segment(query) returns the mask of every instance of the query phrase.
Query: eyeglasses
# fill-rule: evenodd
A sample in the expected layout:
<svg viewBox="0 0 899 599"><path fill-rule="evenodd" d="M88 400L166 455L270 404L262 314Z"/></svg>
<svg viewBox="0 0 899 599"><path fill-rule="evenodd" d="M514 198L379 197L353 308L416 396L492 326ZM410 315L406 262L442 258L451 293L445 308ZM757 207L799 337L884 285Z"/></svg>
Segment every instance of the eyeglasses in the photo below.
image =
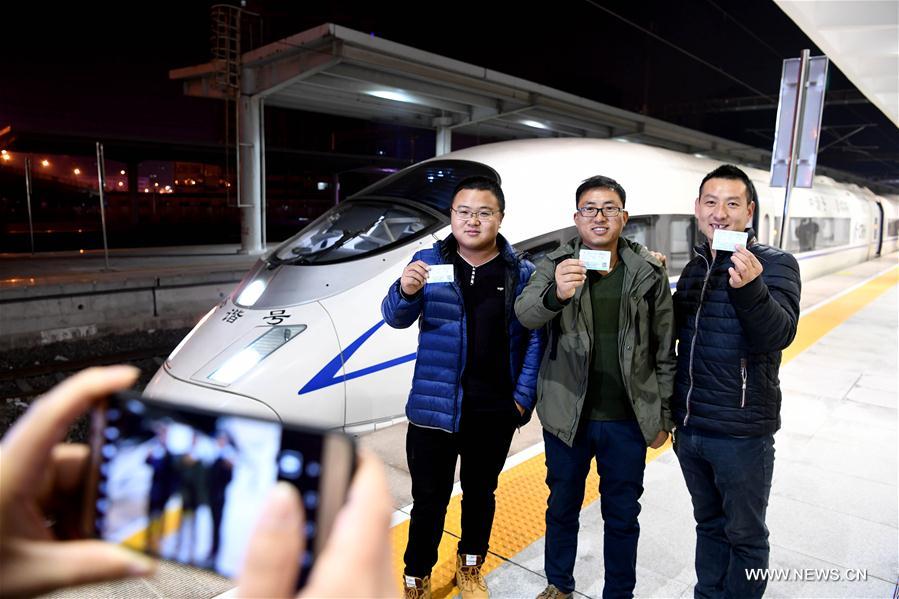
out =
<svg viewBox="0 0 899 599"><path fill-rule="evenodd" d="M588 218L595 218L601 209L604 216L608 218L613 218L620 215L624 210L623 208L615 206L603 206L602 208L593 206L587 206L578 208L576 208L581 217Z"/></svg>
<svg viewBox="0 0 899 599"><path fill-rule="evenodd" d="M451 209L460 220L467 221L475 217L477 217L479 221L489 221L493 219L494 215L500 211L485 209L477 211L474 211L464 208L457 210L451 207Z"/></svg>

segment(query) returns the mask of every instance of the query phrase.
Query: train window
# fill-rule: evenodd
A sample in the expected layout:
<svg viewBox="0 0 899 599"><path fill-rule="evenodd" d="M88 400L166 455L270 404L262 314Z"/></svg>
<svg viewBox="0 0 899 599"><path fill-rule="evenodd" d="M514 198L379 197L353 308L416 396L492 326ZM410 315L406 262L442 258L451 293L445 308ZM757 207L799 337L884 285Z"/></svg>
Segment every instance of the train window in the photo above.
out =
<svg viewBox="0 0 899 599"><path fill-rule="evenodd" d="M899 236L899 219L888 219L887 224L886 230L887 230L886 236L890 238Z"/></svg>
<svg viewBox="0 0 899 599"><path fill-rule="evenodd" d="M790 217L786 248L790 252L805 252L819 249L846 245L851 242L851 218L798 217Z"/></svg>
<svg viewBox="0 0 899 599"><path fill-rule="evenodd" d="M301 264L327 263L356 258L386 248L417 235L438 222L435 217L415 208L379 201L367 201L361 200L342 203L315 221L280 247L273 257L273 262Z"/></svg>
<svg viewBox="0 0 899 599"><path fill-rule="evenodd" d="M531 262L536 263L541 260L548 254L564 243L577 236L577 232L576 228L572 226L515 243L516 250L524 254Z"/></svg>
<svg viewBox="0 0 899 599"><path fill-rule="evenodd" d="M442 214L449 214L449 209L452 203L452 193L460 180L473 176L486 176L501 182L499 175L491 168L478 162L459 160L434 160L396 173L362 190L353 196L353 199L370 197L389 198L397 198L426 205Z"/></svg>
<svg viewBox="0 0 899 599"><path fill-rule="evenodd" d="M694 216L685 215L643 215L630 217L622 233L623 236L644 246L651 250L663 253L667 256L667 267L670 273L678 273L690 259L692 254L692 247L696 244L697 232Z"/></svg>

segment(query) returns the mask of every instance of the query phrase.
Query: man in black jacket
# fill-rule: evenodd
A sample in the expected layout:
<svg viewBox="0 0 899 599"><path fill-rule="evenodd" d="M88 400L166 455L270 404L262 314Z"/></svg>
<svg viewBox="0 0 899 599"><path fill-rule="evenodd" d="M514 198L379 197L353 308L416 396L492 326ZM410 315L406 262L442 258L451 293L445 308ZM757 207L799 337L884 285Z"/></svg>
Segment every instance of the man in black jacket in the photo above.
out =
<svg viewBox="0 0 899 599"><path fill-rule="evenodd" d="M758 202L754 186L743 170L725 164L704 177L695 206L699 228L709 241L696 248L696 256L685 267L678 282L674 302L679 344L677 370L672 408L676 429L674 446L692 500L697 533L695 564L698 581L694 591L695 597L761 597L767 584L749 572L768 567L769 545L765 517L771 485L774 457L774 433L779 429L781 397L778 376L782 350L794 340L799 316L800 276L797 261L790 254L758 243L750 226ZM747 246L737 245L733 252L711 248L716 230L747 231Z"/></svg>

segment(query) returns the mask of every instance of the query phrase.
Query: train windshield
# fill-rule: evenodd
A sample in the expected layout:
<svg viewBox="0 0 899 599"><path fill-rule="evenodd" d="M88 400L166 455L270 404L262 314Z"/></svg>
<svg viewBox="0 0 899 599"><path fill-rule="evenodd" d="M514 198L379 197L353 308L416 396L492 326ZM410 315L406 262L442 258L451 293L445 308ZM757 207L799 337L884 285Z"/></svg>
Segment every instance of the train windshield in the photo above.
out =
<svg viewBox="0 0 899 599"><path fill-rule="evenodd" d="M339 205L315 221L293 238L282 245L275 253L275 262L296 264L327 263L356 258L391 246L416 235L437 222L436 217L415 208L387 202L358 200L347 202Z"/></svg>
<svg viewBox="0 0 899 599"><path fill-rule="evenodd" d="M403 199L410 202L422 204L442 214L448 215L452 202L452 193L459 181L472 176L483 176L491 178L501 183L501 179L496 171L481 163L464 160L448 160L429 161L403 170L382 180L355 194L352 198L363 198L370 197Z"/></svg>
<svg viewBox="0 0 899 599"><path fill-rule="evenodd" d="M498 174L488 166L476 162L460 160L434 160L402 170L364 189L323 215L277 249L270 260L271 264L323 264L358 258L410 241L441 222L447 222L453 191L460 180L473 176L486 176L500 181Z"/></svg>

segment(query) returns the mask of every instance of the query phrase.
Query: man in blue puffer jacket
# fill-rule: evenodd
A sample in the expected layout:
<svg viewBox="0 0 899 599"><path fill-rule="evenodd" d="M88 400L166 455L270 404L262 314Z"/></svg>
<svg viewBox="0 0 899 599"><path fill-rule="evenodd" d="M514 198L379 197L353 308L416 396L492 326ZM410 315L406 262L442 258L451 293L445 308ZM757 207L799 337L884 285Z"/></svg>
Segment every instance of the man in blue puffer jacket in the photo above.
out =
<svg viewBox="0 0 899 599"><path fill-rule="evenodd" d="M792 342L797 330L801 286L798 263L791 254L757 243L750 225L758 200L751 180L739 168L726 164L709 173L702 181L695 208L699 229L710 241L696 248L696 256L685 267L679 279L674 301L678 340L678 362L672 408L675 424L674 447L692 500L697 534L695 562L697 578L695 597L761 597L765 589L764 579L750 579L749 570L768 568L769 546L765 519L773 472L774 434L780 427L781 394L778 376L782 350ZM734 252L712 248L714 235L720 230L748 232L746 247L738 245Z"/></svg>
<svg viewBox="0 0 899 599"><path fill-rule="evenodd" d="M516 255L515 250L498 232L504 213L504 195L498 183L486 177L472 177L461 181L454 191L451 212L452 235L417 253L382 302L382 314L387 325L402 329L419 321L419 345L412 387L406 409L409 425L406 441L407 459L412 482L413 507L405 556L404 587L406 597L430 598L430 572L436 562L446 511L451 494L457 457L461 459L460 481L463 491L461 537L458 547L456 582L465 599L489 596L480 569L486 555L495 508L494 492L516 427L527 421L534 406L537 376L544 346L543 332L527 330L516 320L513 303L528 281L535 266ZM428 283L429 272L434 265L452 265L454 282Z"/></svg>

